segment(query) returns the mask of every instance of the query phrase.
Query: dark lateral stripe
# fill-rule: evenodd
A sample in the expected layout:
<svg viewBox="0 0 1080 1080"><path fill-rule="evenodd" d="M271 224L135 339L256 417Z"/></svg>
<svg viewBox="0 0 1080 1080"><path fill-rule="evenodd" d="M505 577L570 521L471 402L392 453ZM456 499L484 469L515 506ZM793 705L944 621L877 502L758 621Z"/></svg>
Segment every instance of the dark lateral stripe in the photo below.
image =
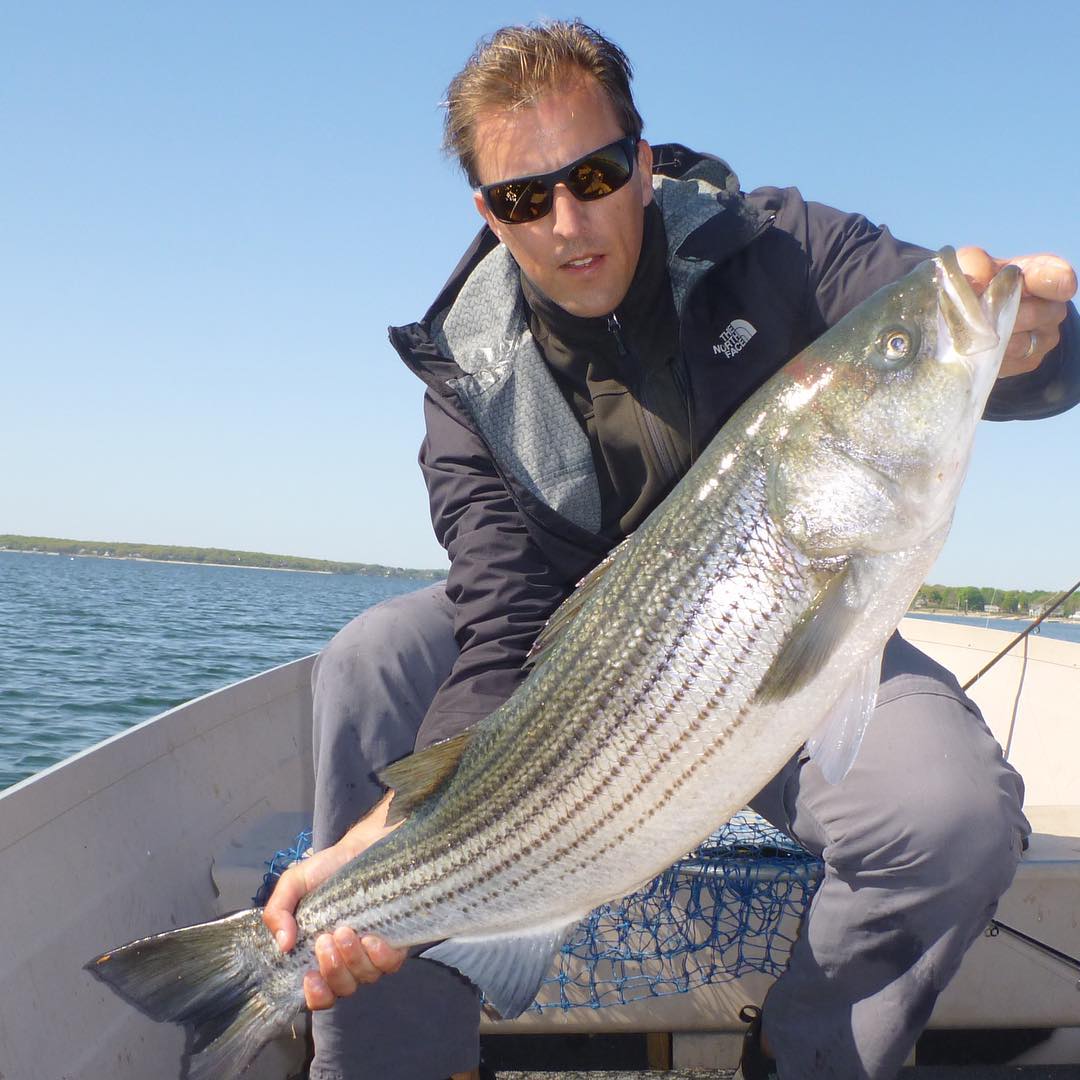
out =
<svg viewBox="0 0 1080 1080"><path fill-rule="evenodd" d="M440 860L439 864L430 866L422 881L412 879L410 891L412 902L408 910L395 912L396 917L404 919L415 915L418 908L426 908L431 901L422 901L419 895L439 887L453 889L458 883L449 880L467 871L470 879L460 883L459 890L472 892L519 861L525 852L514 851L478 874L475 869L455 860ZM520 813L505 814L506 807L486 803L486 812L473 816L472 827L457 837L463 848L482 833L487 832L488 850L497 850L510 839L510 832L520 827ZM659 667L652 670L623 710L593 732L589 745L601 744L610 736L610 731L621 726L626 716L641 704L647 694L654 690L658 681L667 674L678 649L677 644L668 651ZM543 843L545 837L565 826L573 816L619 779L633 751L629 751L612 773L596 780L587 796L555 817L545 820L545 833L527 845ZM637 733L633 747L638 750L650 739L678 706L681 690L685 690L688 679L673 687L672 700ZM577 846L590 840L596 831L610 824L623 810L625 799L614 806L571 845L563 848L540 865L545 869L550 867L554 859L563 858ZM583 746L577 746L578 754L570 758L577 763L569 776L564 771L562 780L567 784L588 774L592 765L592 755ZM712 645L703 645L694 656L684 661L689 679L703 667L713 652ZM674 756L685 739L697 734L701 725L699 720L669 749L663 752L658 767ZM694 627L703 602L701 598L683 622L677 640L681 642ZM390 881L394 867L386 865L384 874L378 875L383 881L370 881L366 884L371 893L384 892L379 886ZM692 770L668 783L667 803L692 774ZM729 665L737 668L744 660L751 645L747 641ZM657 768L649 776L634 785L629 794L639 793L656 776ZM434 854L440 847L437 843L412 851L422 859L425 849ZM722 690L708 705L709 712L717 707L723 695ZM519 753L510 755L511 762L528 748L518 745ZM396 908L400 908L391 896L384 899ZM563 751L560 746L551 756L558 758ZM549 793L542 790L534 794L543 798ZM504 770L496 768L492 771L498 773ZM393 890L399 892L400 882Z"/></svg>
<svg viewBox="0 0 1080 1080"><path fill-rule="evenodd" d="M729 677L675 741L657 756L654 770L630 786L591 826L574 835L572 842L550 852L528 870L529 877L562 868L575 851L588 844L597 833L613 824L625 811L626 807L654 783L664 764L677 755L687 740L698 736L724 700L727 686L734 676ZM601 853L626 840L657 811L668 804L685 784L726 745L747 714L750 705L746 704L704 749L691 765L667 781L663 792L656 802L579 865L585 865ZM649 720L611 773L597 778L590 791L571 806L563 805L561 814L546 820L546 832L527 847L543 843L551 834L560 832L624 772L626 765L649 740L678 706L679 688L659 713ZM473 867L468 881L459 888L466 892L479 891L493 879L511 869L525 853L522 849L506 854L477 874ZM769 612L760 613L755 621L755 628L760 634L781 610L777 601ZM689 666L701 670L712 651L711 646L705 646L694 656ZM429 882L433 888L454 875L455 868L447 866ZM753 646L748 639L731 666L737 668ZM427 909L433 901L416 903L420 898L414 894L412 916L418 907ZM576 775L586 775L589 768L581 766ZM494 900L495 894L489 891L485 898ZM584 755L579 761L589 761Z"/></svg>
<svg viewBox="0 0 1080 1080"><path fill-rule="evenodd" d="M604 661L582 662L573 685L593 691L571 701L566 711L571 721L546 725L507 745L487 761L487 776L476 778L468 800L455 799L455 839L458 853L471 848L482 838L487 852L504 854L480 873L461 856L445 856L445 837L419 833L409 846L408 897L402 896L401 864L387 844L386 857L373 860L359 883L344 882L332 891L343 900L359 885L377 910L384 906L393 922L411 920L445 896L473 892L523 859L620 780L629 762L679 707L692 679L714 656L712 644L704 644L680 662L684 678L672 681L669 700L635 732L631 748L609 775L591 777L594 756L670 673L684 640L695 627L709 590L698 591L696 603L684 606L673 640L664 655L638 669L641 680L626 679L632 691L614 712L604 709L621 690L607 685ZM659 773L720 705L725 695L722 686L673 744L660 753L654 767L579 836L525 871L530 875L550 870L626 812L626 804L655 782ZM767 553L776 540L763 520L746 513L753 497L743 500L725 551L714 552L714 570L743 558L754 545ZM669 803L706 760L714 756L744 720L746 705L702 752L702 759L667 781L659 799L599 850L606 851L644 824L655 811ZM582 625L577 637L601 636L618 645L626 623L620 611L647 584L639 578L597 607L590 626ZM554 818L546 813L558 788L565 788L586 778L591 784L573 806L562 805ZM683 595L701 588L695 581L704 568L682 565ZM751 644L747 641L726 664L733 671L745 662ZM670 567L662 567L647 578L652 585L671 584ZM525 772L541 782L519 802ZM549 679L536 689L554 686L562 673L548 664ZM682 536L682 544L704 546L701 535ZM520 848L513 849L514 838L523 827L528 831ZM430 861L422 878L416 877L416 864ZM769 567L762 566L761 578L770 579ZM517 719L535 710L519 709ZM535 824L541 822L543 830L537 836ZM669 632L672 609L666 611ZM580 651L579 664L590 653ZM771 620L767 613L759 629ZM553 701L543 703L550 712Z"/></svg>

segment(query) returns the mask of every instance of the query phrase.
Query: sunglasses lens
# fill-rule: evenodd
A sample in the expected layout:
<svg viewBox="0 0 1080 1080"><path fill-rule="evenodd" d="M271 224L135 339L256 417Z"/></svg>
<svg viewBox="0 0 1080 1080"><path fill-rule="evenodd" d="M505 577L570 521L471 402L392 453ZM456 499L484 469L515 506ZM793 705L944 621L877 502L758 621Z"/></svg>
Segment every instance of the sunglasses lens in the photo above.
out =
<svg viewBox="0 0 1080 1080"><path fill-rule="evenodd" d="M587 201L602 198L618 190L627 183L631 175L631 165L621 144L616 144L598 152L577 165L566 182L573 195L580 200Z"/></svg>
<svg viewBox="0 0 1080 1080"><path fill-rule="evenodd" d="M499 220L509 223L521 223L535 220L545 215L551 208L551 189L542 181L534 180L510 181L487 188L486 192L489 205L492 211Z"/></svg>
<svg viewBox="0 0 1080 1080"><path fill-rule="evenodd" d="M627 137L589 155L562 171L541 176L515 179L483 187L483 194L489 208L498 220L511 224L530 222L545 216L552 209L554 185L562 181L578 200L587 201L600 199L618 190L626 184L633 172L636 139Z"/></svg>

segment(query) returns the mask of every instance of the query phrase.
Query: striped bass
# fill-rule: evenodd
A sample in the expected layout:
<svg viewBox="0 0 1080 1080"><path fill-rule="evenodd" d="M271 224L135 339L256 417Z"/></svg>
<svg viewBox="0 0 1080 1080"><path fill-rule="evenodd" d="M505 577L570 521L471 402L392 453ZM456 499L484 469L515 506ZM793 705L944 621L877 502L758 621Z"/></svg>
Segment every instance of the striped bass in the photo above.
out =
<svg viewBox="0 0 1080 1080"><path fill-rule="evenodd" d="M455 967L475 983L505 1018L525 1010L567 933L594 907L635 890L731 818L806 742L828 777L838 780L849 765L874 703L882 650L944 543L980 417L1012 329L1021 290L1019 270L1007 266L977 298L948 247L866 301L790 362L744 403L660 507L576 589L537 638L528 677L506 703L471 730L390 766L381 777L396 793L391 813L405 824L350 862L299 903L297 947L282 955L256 909L130 943L92 959L86 968L154 1019L190 1026L185 1075L195 1080L233 1077L304 1008L302 974L313 967L315 937L342 924L380 935L395 947L439 942L422 954Z"/></svg>

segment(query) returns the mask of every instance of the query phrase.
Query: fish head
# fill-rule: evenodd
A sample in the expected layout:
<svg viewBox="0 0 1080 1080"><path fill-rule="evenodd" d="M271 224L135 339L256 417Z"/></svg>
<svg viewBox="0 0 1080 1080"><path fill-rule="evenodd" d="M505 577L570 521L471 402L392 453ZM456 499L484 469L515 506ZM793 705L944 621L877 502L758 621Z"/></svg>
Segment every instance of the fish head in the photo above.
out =
<svg viewBox="0 0 1080 1080"><path fill-rule="evenodd" d="M976 426L996 378L1016 316L1021 290L1020 269L1007 265L978 297L961 271L954 250L946 247L896 282L875 293L787 365L775 433L777 439L770 480L770 510L808 555L823 557L904 550L947 530L969 460Z"/></svg>

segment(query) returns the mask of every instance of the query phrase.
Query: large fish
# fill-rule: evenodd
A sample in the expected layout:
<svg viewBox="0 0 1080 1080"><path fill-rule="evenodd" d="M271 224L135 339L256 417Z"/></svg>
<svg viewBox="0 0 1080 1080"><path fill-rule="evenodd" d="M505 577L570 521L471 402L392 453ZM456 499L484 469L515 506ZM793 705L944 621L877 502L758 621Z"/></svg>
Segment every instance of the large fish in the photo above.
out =
<svg viewBox="0 0 1080 1080"><path fill-rule="evenodd" d="M397 947L440 941L424 955L456 967L476 984L504 1017L526 1009L566 933L595 906L632 891L693 847L746 803L807 739L827 775L839 778L850 762L873 703L882 650L944 542L981 414L1010 335L1020 295L1020 271L1006 266L978 299L948 248L874 295L789 363L744 403L662 505L566 600L537 641L532 671L511 699L469 732L390 766L382 778L397 791L392 811L407 822L300 901L299 940L291 954L281 955L256 910L134 942L95 958L86 967L152 1018L190 1025L187 1067L192 1080L231 1078L303 1008L302 974L312 966L315 936L342 923L380 934Z"/></svg>

